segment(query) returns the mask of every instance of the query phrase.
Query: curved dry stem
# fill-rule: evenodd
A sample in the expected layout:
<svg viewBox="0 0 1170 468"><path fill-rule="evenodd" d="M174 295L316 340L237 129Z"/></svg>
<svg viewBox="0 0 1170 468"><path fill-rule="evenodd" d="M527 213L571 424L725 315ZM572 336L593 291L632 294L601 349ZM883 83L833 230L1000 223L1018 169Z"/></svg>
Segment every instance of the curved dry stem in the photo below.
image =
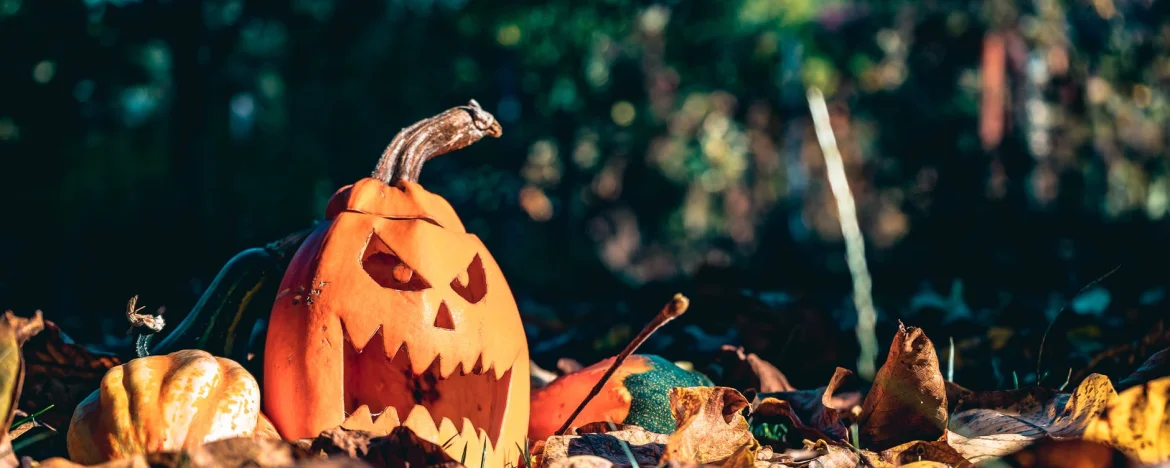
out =
<svg viewBox="0 0 1170 468"><path fill-rule="evenodd" d="M386 149L371 176L394 186L401 181L417 182L424 163L434 157L467 147L486 136L499 137L502 133L502 128L493 115L483 109L475 100L471 100L467 105L455 107L435 116L418 122L400 131Z"/></svg>
<svg viewBox="0 0 1170 468"><path fill-rule="evenodd" d="M570 429L573 422L580 414L591 400L600 393L605 384L621 366L627 358L633 354L652 334L667 323L685 313L689 306L690 300L679 292L663 308L616 357L614 361L585 398L563 424L554 434L563 435Z"/></svg>

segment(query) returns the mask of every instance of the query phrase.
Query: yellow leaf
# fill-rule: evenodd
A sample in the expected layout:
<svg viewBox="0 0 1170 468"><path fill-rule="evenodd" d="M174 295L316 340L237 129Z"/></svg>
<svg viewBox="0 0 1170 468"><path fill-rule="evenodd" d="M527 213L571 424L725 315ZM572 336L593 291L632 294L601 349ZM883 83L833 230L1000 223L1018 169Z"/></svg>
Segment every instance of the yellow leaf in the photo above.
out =
<svg viewBox="0 0 1170 468"><path fill-rule="evenodd" d="M0 432L0 466L10 467L20 465L12 449L9 429L13 422L13 417L20 394L24 375L24 365L20 346L43 328L43 317L39 310L31 319L16 316L8 310L0 321L0 418L3 422Z"/></svg>
<svg viewBox="0 0 1170 468"><path fill-rule="evenodd" d="M671 408L678 425L675 433L669 436L663 461L706 463L722 462L746 447L754 454L759 444L750 432L748 424L741 411L750 404L737 390L724 387L691 387L673 389L670 394Z"/></svg>
<svg viewBox="0 0 1170 468"><path fill-rule="evenodd" d="M1091 421L1084 433L1084 440L1101 442L1111 445L1147 464L1153 464L1170 461L1170 413L1167 408L1170 403L1170 377L1164 377L1125 390L1116 396L1104 411L1096 418Z"/></svg>
<svg viewBox="0 0 1170 468"><path fill-rule="evenodd" d="M946 441L962 456L977 461L987 458L1000 457L1017 451L1042 438L1068 439L1080 437L1088 425L1117 395L1107 377L1099 374L1091 374L1069 395L1038 387L1005 391L985 392L968 396L975 403L961 402L950 419Z"/></svg>

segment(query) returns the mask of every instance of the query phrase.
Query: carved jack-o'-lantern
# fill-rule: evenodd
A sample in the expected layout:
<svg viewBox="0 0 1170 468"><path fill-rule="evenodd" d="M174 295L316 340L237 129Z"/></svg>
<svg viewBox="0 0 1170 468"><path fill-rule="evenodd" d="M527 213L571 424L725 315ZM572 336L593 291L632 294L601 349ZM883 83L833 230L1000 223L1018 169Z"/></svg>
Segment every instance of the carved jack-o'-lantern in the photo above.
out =
<svg viewBox="0 0 1170 468"><path fill-rule="evenodd" d="M489 466L503 466L504 461L515 461L526 436L529 412L528 350L516 303L497 263L476 236L467 232L449 203L416 183L423 162L432 157L464 147L486 136L498 136L502 131L492 115L473 101L404 129L387 148L373 175L339 190L329 202L325 217L298 250L285 274L271 315L265 351L263 408L283 437L290 439L310 437L335 426L386 433L401 423L424 439L443 445L456 460L465 456L468 466L477 466L485 456Z"/></svg>

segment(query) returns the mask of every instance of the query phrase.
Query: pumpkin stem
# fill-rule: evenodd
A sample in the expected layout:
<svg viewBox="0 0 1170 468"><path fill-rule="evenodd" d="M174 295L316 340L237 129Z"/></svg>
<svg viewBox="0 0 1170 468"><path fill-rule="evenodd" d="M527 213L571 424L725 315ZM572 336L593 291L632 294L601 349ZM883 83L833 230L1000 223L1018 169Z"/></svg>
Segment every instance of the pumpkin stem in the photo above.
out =
<svg viewBox="0 0 1170 468"><path fill-rule="evenodd" d="M455 107L435 116L418 122L400 131L384 151L372 175L391 186L403 181L417 182L424 163L434 157L469 146L486 136L499 137L502 133L502 128L493 115L483 109L475 100L471 100L467 105Z"/></svg>
<svg viewBox="0 0 1170 468"><path fill-rule="evenodd" d="M136 353L137 357L141 358L150 355L149 348L150 342L154 335L165 327L165 321L162 315L166 308L160 307L157 315L143 314L139 313L144 307L137 307L138 296L136 294L128 301L126 313L131 326L127 333L135 336Z"/></svg>
<svg viewBox="0 0 1170 468"><path fill-rule="evenodd" d="M563 436L569 429L572 423L589 402L593 398L600 393L605 384L628 357L656 331L667 323L683 314L689 308L689 299L681 294L677 294L664 307L617 356L614 361L584 399L556 433Z"/></svg>

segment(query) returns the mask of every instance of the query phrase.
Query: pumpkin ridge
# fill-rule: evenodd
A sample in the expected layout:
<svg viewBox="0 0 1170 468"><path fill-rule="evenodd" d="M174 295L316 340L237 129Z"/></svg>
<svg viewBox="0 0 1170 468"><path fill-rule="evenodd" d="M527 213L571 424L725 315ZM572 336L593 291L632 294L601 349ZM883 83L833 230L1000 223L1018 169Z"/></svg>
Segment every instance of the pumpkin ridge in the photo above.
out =
<svg viewBox="0 0 1170 468"><path fill-rule="evenodd" d="M140 415L139 407L136 405L134 400L127 398L125 411L127 416L125 422L131 422L128 427L132 439L131 449L140 451L149 449L148 430L145 434L142 426L133 424L132 421L136 420ZM136 389L140 388L134 378L135 372L133 372L136 366L142 366L147 358L129 361L126 365L121 374L121 383L123 388L128 389ZM115 414L111 416L117 420L119 415ZM148 390L146 387L141 390Z"/></svg>
<svg viewBox="0 0 1170 468"><path fill-rule="evenodd" d="M184 447L200 443L201 439L193 442L192 437L206 432L207 407L222 397L222 375L219 361L209 353L198 350L184 350L174 354L174 365L169 367L164 374L164 378L158 380L159 386L159 412L163 423L160 428L165 436L175 432L183 436L180 445ZM178 421L166 420L167 406L174 404L170 396L172 392L182 394L196 391L202 386L210 386L211 390L208 395L196 399L178 410L185 418ZM210 378L200 378L205 372L211 372ZM183 386L175 389L180 382ZM165 445L166 439L159 446ZM202 372L194 373L197 369Z"/></svg>
<svg viewBox="0 0 1170 468"><path fill-rule="evenodd" d="M75 461L89 465L139 454L178 450L200 445L206 441L253 435L260 417L259 406L260 393L257 382L241 365L229 359L216 357L202 350L184 350L166 355L157 355L133 360L109 370L104 377L100 388L78 406L71 419L66 442L70 457ZM240 423L215 426L211 423L225 417Z"/></svg>
<svg viewBox="0 0 1170 468"><path fill-rule="evenodd" d="M211 427L211 423L213 419L213 413L218 410L216 403L224 399L224 391L226 386L223 382L223 364L213 359L215 370L211 393L202 399L195 406L194 411L193 422L184 436L183 446L202 444Z"/></svg>

